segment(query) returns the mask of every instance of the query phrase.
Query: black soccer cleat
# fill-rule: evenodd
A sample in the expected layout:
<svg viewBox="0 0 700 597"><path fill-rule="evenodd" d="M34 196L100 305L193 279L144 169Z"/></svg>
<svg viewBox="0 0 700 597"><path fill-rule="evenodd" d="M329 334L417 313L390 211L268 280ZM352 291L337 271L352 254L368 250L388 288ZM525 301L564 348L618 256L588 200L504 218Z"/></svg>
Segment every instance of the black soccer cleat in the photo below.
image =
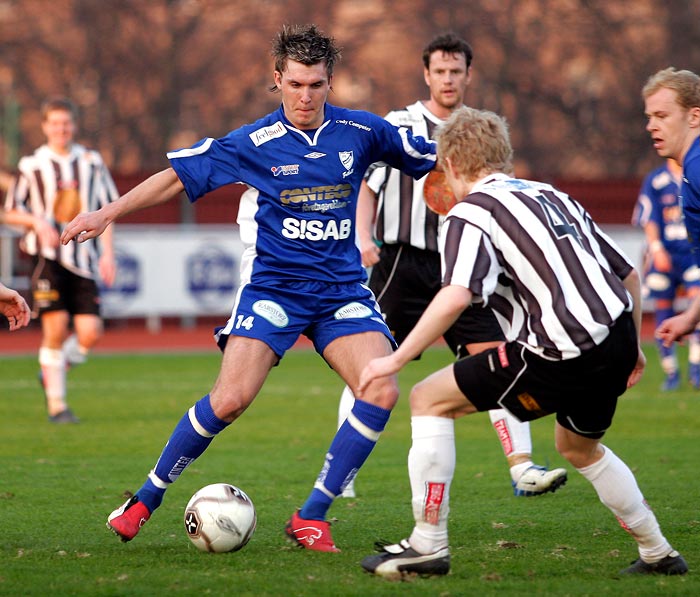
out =
<svg viewBox="0 0 700 597"><path fill-rule="evenodd" d="M619 573L622 575L650 575L654 574L659 575L685 575L688 571L688 565L679 553L674 551L660 561L653 563L647 563L640 559L631 563L633 564Z"/></svg>
<svg viewBox="0 0 700 597"><path fill-rule="evenodd" d="M450 561L449 548L445 548L431 554L421 554L411 547L407 539L403 539L397 544L385 544L377 542L376 546L381 553L365 557L361 563L362 568L367 572L390 579L399 579L403 576L413 574L422 576L447 575L450 569Z"/></svg>

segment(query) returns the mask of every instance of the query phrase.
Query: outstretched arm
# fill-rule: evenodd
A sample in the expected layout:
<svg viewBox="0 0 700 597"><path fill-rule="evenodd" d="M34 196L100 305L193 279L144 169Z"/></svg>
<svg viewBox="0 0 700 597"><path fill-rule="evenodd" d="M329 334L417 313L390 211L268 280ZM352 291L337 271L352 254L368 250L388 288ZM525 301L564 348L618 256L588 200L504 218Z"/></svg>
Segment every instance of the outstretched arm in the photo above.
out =
<svg viewBox="0 0 700 597"><path fill-rule="evenodd" d="M456 285L450 285L442 288L430 303L413 329L395 352L388 356L374 359L370 361L361 373L357 397L361 397L363 391L373 379L394 374L426 349L446 331L456 321L459 316L471 303L472 292L464 287Z"/></svg>
<svg viewBox="0 0 700 597"><path fill-rule="evenodd" d="M132 212L166 202L179 194L184 188L173 168L168 168L150 177L135 187L117 200L108 204L96 211L80 214L66 226L61 236L61 243L65 245L72 240L82 243L103 233L107 225Z"/></svg>

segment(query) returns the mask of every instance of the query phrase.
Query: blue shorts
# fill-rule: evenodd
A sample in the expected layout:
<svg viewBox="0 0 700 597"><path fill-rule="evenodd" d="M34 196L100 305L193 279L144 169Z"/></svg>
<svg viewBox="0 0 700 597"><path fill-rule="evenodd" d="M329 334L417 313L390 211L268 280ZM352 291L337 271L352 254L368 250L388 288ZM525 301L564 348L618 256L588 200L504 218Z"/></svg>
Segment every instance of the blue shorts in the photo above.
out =
<svg viewBox="0 0 700 597"><path fill-rule="evenodd" d="M672 268L670 272L660 272L654 268L652 259L644 277L644 288L646 297L654 299L665 299L674 300L680 287L684 287L686 291L692 288L700 287L700 268L696 265L693 255L689 253L682 254L671 254Z"/></svg>
<svg viewBox="0 0 700 597"><path fill-rule="evenodd" d="M340 337L371 331L381 332L396 346L373 294L368 287L360 283L338 284L310 281L284 283L278 285L247 283L239 289L231 316L225 327L218 329L215 335L219 347L223 350L229 335L255 338L267 344L280 359L294 344L302 333L310 339L320 355L332 341Z"/></svg>

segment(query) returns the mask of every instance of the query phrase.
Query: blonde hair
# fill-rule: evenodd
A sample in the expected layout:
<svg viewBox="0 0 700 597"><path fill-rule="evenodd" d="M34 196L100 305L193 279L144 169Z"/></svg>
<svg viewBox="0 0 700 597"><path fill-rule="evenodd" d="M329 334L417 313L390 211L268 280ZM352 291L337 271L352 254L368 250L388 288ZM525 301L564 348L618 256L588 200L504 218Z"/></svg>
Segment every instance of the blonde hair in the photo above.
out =
<svg viewBox="0 0 700 597"><path fill-rule="evenodd" d="M642 90L642 98L646 99L661 89L666 88L676 92L677 98L677 103L683 108L687 110L696 107L700 107L700 76L688 70L676 70L673 66L657 72L648 79Z"/></svg>
<svg viewBox="0 0 700 597"><path fill-rule="evenodd" d="M436 135L439 160L449 158L456 172L468 180L473 180L481 173L502 172L511 175L513 171L513 152L509 137L508 126L504 118L490 111L461 107L453 112L447 121L438 128Z"/></svg>

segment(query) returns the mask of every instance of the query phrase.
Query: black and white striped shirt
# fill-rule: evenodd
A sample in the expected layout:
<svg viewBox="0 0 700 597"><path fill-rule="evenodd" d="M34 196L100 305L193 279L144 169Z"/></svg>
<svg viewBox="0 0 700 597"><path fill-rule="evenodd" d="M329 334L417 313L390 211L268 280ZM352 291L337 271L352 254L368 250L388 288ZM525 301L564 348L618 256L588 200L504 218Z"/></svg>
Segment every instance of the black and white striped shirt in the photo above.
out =
<svg viewBox="0 0 700 597"><path fill-rule="evenodd" d="M621 282L633 269L632 263L606 234L601 231L581 205L564 193L544 183L513 179L501 174L495 174L478 181L469 195L449 211L441 236L443 285L457 284L469 289L493 308L508 340L520 342L533 351L551 360L573 358L601 343L608 335L610 327L624 311L632 311L634 301Z"/></svg>
<svg viewBox="0 0 700 597"><path fill-rule="evenodd" d="M108 203L117 199L119 195L112 178L99 153L74 143L68 155L57 154L46 145L42 145L31 155L21 158L18 165L19 174L15 183L9 191L6 202L6 209L18 209L44 218L53 223L59 235L67 223L80 213L96 210ZM42 257L57 261L63 266L78 275L88 278L96 278L99 245L93 239L84 243L70 243L65 246L39 248L35 233L29 230L22 239L21 248L30 255L37 255L40 249Z"/></svg>
<svg viewBox="0 0 700 597"><path fill-rule="evenodd" d="M375 228L375 238L384 243L394 244L399 243L437 252L440 227L444 218L429 210L423 198L424 177L416 181L410 176L387 166L379 166L371 169L367 179L367 184L378 196L377 216ZM433 132L443 121L426 109L422 102L418 101L402 110L391 111L384 118L395 125L409 128L412 133L429 139L433 139Z"/></svg>

